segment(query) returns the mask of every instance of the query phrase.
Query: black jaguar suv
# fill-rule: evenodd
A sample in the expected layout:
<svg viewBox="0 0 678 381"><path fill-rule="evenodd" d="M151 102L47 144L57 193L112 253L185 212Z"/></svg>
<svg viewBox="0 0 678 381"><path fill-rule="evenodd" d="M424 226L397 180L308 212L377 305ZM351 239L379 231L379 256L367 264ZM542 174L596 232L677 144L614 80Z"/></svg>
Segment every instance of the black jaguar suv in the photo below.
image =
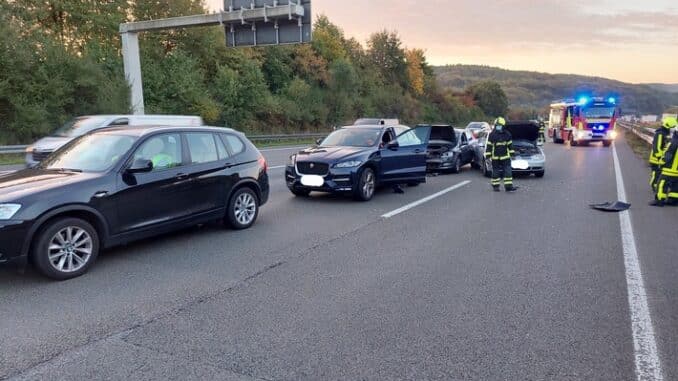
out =
<svg viewBox="0 0 678 381"><path fill-rule="evenodd" d="M26 258L43 274L57 280L69 279L85 273L95 261L100 249L214 220L223 220L237 230L248 228L256 221L260 206L267 202L269 189L266 161L259 151L242 134L230 129L203 127L126 127L101 130L75 139L42 161L38 166L0 177L0 262Z"/></svg>
<svg viewBox="0 0 678 381"><path fill-rule="evenodd" d="M361 125L344 127L334 131L317 145L290 156L285 173L286 183L291 192L297 196L308 196L312 191L351 194L356 200L367 201L372 198L377 187L388 184L406 184L415 185L426 181L426 151L431 126L421 126L414 129L405 126Z"/></svg>

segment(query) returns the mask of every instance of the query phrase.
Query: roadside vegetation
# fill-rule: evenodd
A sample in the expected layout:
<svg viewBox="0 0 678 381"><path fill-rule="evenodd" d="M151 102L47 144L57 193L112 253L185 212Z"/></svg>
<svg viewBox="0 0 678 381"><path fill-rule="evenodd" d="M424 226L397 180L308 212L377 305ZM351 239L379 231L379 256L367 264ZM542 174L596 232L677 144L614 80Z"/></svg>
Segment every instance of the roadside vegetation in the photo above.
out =
<svg viewBox="0 0 678 381"><path fill-rule="evenodd" d="M630 132L624 132L625 138L629 145L636 154L642 159L646 161L649 157L651 149L650 145L645 141L640 138L636 135Z"/></svg>
<svg viewBox="0 0 678 381"><path fill-rule="evenodd" d="M461 124L471 120L487 120L508 110L508 100L498 83L487 81L459 90L440 88L423 50L404 46L398 34L388 31L376 31L364 44L350 37L323 15L316 18L313 44L264 48L230 49L225 46L223 29L215 27L140 34L142 72L147 113L201 115L208 124L231 127L250 133L279 133L324 131L363 116L399 117L404 123L441 122ZM204 13L206 9L201 0L171 0L159 2L119 0L92 2L28 0L22 1L0 1L0 66L3 72L0 78L0 144L23 144L43 136L71 117L78 115L129 112L127 86L124 79L118 25L122 22Z"/></svg>
<svg viewBox="0 0 678 381"><path fill-rule="evenodd" d="M0 165L10 165L23 164L25 159L23 154L0 154Z"/></svg>

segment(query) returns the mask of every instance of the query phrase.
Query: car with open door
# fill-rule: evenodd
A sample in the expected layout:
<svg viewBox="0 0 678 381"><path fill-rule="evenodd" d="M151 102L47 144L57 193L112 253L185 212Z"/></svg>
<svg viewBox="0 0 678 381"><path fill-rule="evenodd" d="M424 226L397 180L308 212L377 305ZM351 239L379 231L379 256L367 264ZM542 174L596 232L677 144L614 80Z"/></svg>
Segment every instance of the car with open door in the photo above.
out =
<svg viewBox="0 0 678 381"><path fill-rule="evenodd" d="M505 127L511 134L515 153L512 159L512 169L515 174L533 174L537 177L543 177L545 173L545 155L541 144L538 140L540 127L538 122L534 121L512 121L507 123ZM492 172L492 167L491 160L484 158L485 145L483 140L482 149L483 156L481 168L486 177L490 177Z"/></svg>
<svg viewBox="0 0 678 381"><path fill-rule="evenodd" d="M223 128L191 127L111 127L86 134L71 141L34 167L0 177L0 263L25 258L42 274L57 280L69 279L83 274L92 266L101 249L215 220L223 221L236 229L247 229L255 223L260 208L268 200L269 188L266 161L259 151L240 132Z"/></svg>
<svg viewBox="0 0 678 381"><path fill-rule="evenodd" d="M462 167L473 162L473 152L472 148L469 144L469 140L464 130L460 129L456 129L450 125L440 124L436 125L420 125L417 127L422 127L427 126L431 129L429 142L427 148L427 172L447 172L456 173L460 172Z"/></svg>
<svg viewBox="0 0 678 381"><path fill-rule="evenodd" d="M294 195L304 197L313 192L338 193L351 194L356 200L367 201L371 199L378 187L391 184L401 184L416 185L426 181L426 149L429 140L430 126L417 127L413 129L400 125L363 125L343 127L334 131L315 146L300 151L290 156L285 172L286 185Z"/></svg>

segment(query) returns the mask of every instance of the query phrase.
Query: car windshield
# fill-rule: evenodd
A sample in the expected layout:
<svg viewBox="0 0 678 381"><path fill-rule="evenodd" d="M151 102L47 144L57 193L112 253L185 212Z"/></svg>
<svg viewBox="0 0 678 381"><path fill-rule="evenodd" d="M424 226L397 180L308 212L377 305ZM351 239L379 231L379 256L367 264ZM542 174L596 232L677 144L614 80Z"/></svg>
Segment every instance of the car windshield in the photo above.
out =
<svg viewBox="0 0 678 381"><path fill-rule="evenodd" d="M59 169L88 172L100 172L108 170L113 166L127 153L134 143L136 139L134 136L102 134L93 134L84 136L72 142L60 149L50 156L40 164L40 168L45 169Z"/></svg>
<svg viewBox="0 0 678 381"><path fill-rule="evenodd" d="M381 131L380 129L368 128L347 128L341 129L335 131L322 141L321 146L341 146L364 147L369 147L373 146L380 141Z"/></svg>
<svg viewBox="0 0 678 381"><path fill-rule="evenodd" d="M584 116L587 118L609 118L613 117L615 111L615 107L592 107L590 108L585 108L583 111Z"/></svg>
<svg viewBox="0 0 678 381"><path fill-rule="evenodd" d="M475 130L479 129L483 129L484 126L483 123L479 122L472 122L474 123L470 123L467 127L469 129Z"/></svg>
<svg viewBox="0 0 678 381"><path fill-rule="evenodd" d="M102 125L109 117L97 116L91 117L78 117L67 122L60 128L51 134L51 136L60 137L75 137L83 135L92 130Z"/></svg>

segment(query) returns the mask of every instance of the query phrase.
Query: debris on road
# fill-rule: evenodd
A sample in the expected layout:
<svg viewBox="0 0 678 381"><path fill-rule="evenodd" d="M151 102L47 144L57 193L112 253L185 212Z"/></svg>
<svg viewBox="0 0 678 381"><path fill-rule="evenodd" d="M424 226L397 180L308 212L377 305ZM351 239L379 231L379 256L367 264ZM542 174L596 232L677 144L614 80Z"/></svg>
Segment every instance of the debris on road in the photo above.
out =
<svg viewBox="0 0 678 381"><path fill-rule="evenodd" d="M589 206L593 209L609 212L620 212L628 210L631 206L631 204L619 201L609 202L597 204L590 204Z"/></svg>

